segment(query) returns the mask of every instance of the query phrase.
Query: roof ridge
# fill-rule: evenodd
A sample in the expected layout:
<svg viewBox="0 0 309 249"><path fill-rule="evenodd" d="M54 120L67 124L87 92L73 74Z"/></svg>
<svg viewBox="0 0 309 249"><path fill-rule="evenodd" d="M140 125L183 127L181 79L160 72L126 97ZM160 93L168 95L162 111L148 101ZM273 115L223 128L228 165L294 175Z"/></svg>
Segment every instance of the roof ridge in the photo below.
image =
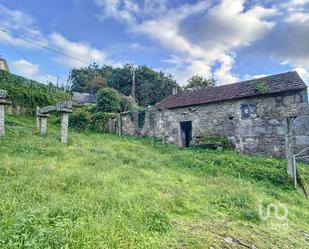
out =
<svg viewBox="0 0 309 249"><path fill-rule="evenodd" d="M174 95L168 96L156 105L157 107L162 108L169 108L202 104L226 100L231 99L237 99L245 97L251 97L259 95L268 94L273 94L286 91L299 90L307 88L306 82L304 82L296 71L290 71L281 73L244 81L216 86L205 89L192 91L187 91ZM260 90L259 83L263 82L264 80L267 83L266 90Z"/></svg>

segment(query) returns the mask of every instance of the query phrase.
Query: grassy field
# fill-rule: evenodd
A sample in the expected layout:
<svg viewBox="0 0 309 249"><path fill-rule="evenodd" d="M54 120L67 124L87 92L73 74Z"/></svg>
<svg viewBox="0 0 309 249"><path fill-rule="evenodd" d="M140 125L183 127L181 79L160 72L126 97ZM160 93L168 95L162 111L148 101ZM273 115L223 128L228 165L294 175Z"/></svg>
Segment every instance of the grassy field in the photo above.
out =
<svg viewBox="0 0 309 249"><path fill-rule="evenodd" d="M104 134L70 132L69 144L65 146L58 142L58 128L50 125L47 137L39 137L34 128L35 121L25 118L8 117L6 137L0 141L0 248L149 248L309 248L309 200L305 198L301 191L290 188L285 181L285 162L276 159L244 156L233 152L202 151L191 149L180 149L170 145L163 145L157 141ZM264 213L268 204L285 204L289 212L286 220L275 219L273 211L271 217L264 221L259 216L259 204L263 207ZM279 215L284 213L281 205Z"/></svg>

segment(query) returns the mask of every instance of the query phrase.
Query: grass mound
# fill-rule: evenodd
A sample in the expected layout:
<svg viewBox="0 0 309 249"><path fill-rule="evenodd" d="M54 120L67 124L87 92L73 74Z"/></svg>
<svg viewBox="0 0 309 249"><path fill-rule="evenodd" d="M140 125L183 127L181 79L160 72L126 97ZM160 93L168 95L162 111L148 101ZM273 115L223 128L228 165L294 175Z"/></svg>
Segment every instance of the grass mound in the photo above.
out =
<svg viewBox="0 0 309 249"><path fill-rule="evenodd" d="M163 145L151 139L140 139L88 132L82 133L70 131L68 146L61 145L58 139L59 128L49 125L47 137L40 137L34 128L35 121L27 118L18 118L8 116L7 136L0 140L0 248L211 248L249 248L304 248L308 247L309 222L309 202L300 191L294 190L285 184L285 162L277 159L245 156L230 151L220 152L191 149L181 149L171 145ZM288 216L286 220L276 219L273 214L266 220L261 219L259 210L262 209L265 216L266 205L282 203L288 207ZM279 209L279 215L283 216L283 210ZM308 173L307 167L303 172Z"/></svg>

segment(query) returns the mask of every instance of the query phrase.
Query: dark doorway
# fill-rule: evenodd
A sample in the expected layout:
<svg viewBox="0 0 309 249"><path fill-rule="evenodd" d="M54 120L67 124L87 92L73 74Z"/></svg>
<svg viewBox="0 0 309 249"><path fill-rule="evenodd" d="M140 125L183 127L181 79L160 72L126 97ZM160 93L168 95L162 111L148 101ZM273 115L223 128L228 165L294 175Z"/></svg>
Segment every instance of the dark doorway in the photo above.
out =
<svg viewBox="0 0 309 249"><path fill-rule="evenodd" d="M189 147L192 139L192 121L187 121L183 122L180 122L181 134L180 133L181 139L181 145L185 147Z"/></svg>

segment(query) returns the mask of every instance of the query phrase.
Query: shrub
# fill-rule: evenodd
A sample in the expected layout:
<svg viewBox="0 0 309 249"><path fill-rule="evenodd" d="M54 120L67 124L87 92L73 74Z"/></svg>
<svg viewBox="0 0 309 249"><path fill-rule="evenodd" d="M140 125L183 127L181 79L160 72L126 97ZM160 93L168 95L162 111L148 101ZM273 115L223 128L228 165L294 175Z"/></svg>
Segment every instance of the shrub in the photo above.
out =
<svg viewBox="0 0 309 249"><path fill-rule="evenodd" d="M73 128L75 128L79 130L86 130L90 128L91 122L91 113L84 109L79 108L79 109L74 110L72 114L70 115L70 119L69 126Z"/></svg>
<svg viewBox="0 0 309 249"><path fill-rule="evenodd" d="M206 134L198 138L194 141L193 146L198 147L208 147L208 145L214 144L214 145L218 144L219 145L224 149L234 149L234 145L227 139L227 137L220 135L214 135Z"/></svg>
<svg viewBox="0 0 309 249"><path fill-rule="evenodd" d="M133 105L133 101L131 97L126 96L122 95L120 101L120 108L121 112L124 112L129 110L132 109Z"/></svg>
<svg viewBox="0 0 309 249"><path fill-rule="evenodd" d="M98 104L97 102L98 111L103 112L118 112L120 109L120 96L118 91L114 89L110 88L103 88L98 91L97 94Z"/></svg>
<svg viewBox="0 0 309 249"><path fill-rule="evenodd" d="M116 115L112 113L98 112L96 113L94 113L91 118L91 129L98 131L104 132L108 132L108 122L110 118L115 116Z"/></svg>

